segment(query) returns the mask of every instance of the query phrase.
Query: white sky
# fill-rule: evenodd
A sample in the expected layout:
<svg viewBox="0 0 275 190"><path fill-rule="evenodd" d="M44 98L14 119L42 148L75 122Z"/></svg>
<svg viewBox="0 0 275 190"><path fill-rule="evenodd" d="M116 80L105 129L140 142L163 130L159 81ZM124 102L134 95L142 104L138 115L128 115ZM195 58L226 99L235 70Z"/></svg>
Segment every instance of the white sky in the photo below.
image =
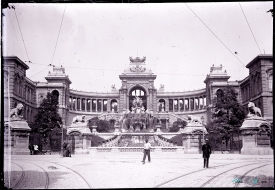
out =
<svg viewBox="0 0 275 190"><path fill-rule="evenodd" d="M259 54L272 54L273 32L273 18L268 10L273 8L273 1L264 2L248 2L200 3L121 4L23 4L12 4L17 9L3 9L4 16L2 21L3 41L3 55L17 56L24 61L30 60L33 64L28 63L30 68L27 72L27 76L34 81L46 81L45 78L52 67L46 67L50 64L64 67L72 83L70 88L85 91L107 92L111 91L111 85L115 84L117 90L122 86L119 76L129 65L129 56L138 57L146 56L146 65L157 77L155 81L155 87L159 90L160 84L164 84L165 91L174 92L205 88L204 80L209 72L212 65L223 65L231 77L229 80L240 80L248 76L248 69L244 67ZM64 10L65 10L62 26L61 23ZM254 41L254 36L258 44Z"/></svg>

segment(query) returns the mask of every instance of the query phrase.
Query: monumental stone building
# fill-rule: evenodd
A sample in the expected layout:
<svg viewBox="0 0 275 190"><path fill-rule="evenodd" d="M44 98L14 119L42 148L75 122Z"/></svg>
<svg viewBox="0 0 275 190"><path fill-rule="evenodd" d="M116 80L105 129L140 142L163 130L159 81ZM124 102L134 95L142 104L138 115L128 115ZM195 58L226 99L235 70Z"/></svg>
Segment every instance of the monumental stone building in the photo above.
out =
<svg viewBox="0 0 275 190"><path fill-rule="evenodd" d="M24 118L29 122L33 122L36 111L41 102L48 92L53 93L59 97L59 112L63 119L63 123L68 127L71 123L74 116L81 115L85 115L87 119L95 117L103 118L107 118L110 113L119 115L126 111L131 111L133 100L136 96L140 97L143 102L144 109L148 111L161 120L162 128L169 128L176 119L182 117L189 115L194 115L203 119L205 124L210 120L212 101L227 85L232 86L238 93L238 99L241 104L247 107L249 101L254 102L256 106L261 109L263 117L273 124L273 91L272 87L273 77L273 56L264 54L257 56L245 66L249 69L249 75L244 79L240 81L230 81L230 75L224 70L222 65L218 66L211 66L206 78L203 82L205 83L205 88L199 90L179 92L166 92L163 85L157 89L154 84L158 77L146 66L146 57L140 58L138 57L134 58L130 57L130 65L118 76L121 81L121 87L117 89L113 85L110 91L106 93L78 91L70 89L71 82L63 67L54 67L52 72L49 72L45 78L47 82L31 81L26 75L26 71L30 67L16 56L7 56L2 58L4 65L3 69L4 81L4 113L6 118L8 115L8 110L14 108L19 103L24 104Z"/></svg>

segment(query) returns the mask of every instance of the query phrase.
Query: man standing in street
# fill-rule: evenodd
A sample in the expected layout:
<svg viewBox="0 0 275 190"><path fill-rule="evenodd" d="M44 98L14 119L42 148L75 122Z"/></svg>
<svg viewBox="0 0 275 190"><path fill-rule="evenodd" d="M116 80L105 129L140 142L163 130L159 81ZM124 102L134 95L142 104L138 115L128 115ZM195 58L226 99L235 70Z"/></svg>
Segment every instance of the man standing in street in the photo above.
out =
<svg viewBox="0 0 275 190"><path fill-rule="evenodd" d="M202 148L204 163L204 169L205 167L208 168L210 153L211 155L211 147L209 143L209 140L207 139L205 139L205 144L203 144Z"/></svg>
<svg viewBox="0 0 275 190"><path fill-rule="evenodd" d="M143 164L145 164L146 154L148 157L148 161L150 162L151 161L150 154L151 145L150 142L149 143L147 138L145 141L143 153L144 153L143 159L142 163L143 161Z"/></svg>

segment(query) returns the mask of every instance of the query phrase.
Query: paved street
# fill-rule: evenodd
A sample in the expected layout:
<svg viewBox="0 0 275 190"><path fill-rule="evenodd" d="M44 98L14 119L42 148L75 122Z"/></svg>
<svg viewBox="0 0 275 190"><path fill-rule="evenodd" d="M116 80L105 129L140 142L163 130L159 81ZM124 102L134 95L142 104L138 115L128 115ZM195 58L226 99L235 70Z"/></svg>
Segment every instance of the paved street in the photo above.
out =
<svg viewBox="0 0 275 190"><path fill-rule="evenodd" d="M203 160L201 154L152 153L151 152L152 161L143 165L141 161L143 156L142 152L126 153L98 153L95 155L74 155L64 158L59 155L12 155L11 158L5 157L5 182L10 188L17 189L73 189L96 188L125 188L188 187L274 187L274 162L273 155L251 155L229 154L212 154L209 163L209 168L203 168Z"/></svg>

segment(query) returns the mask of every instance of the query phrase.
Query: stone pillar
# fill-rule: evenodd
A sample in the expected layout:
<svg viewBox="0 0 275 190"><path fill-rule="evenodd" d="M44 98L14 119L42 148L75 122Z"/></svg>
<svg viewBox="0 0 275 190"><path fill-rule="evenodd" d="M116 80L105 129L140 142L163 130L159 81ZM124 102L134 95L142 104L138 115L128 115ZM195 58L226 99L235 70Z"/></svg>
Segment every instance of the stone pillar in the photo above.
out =
<svg viewBox="0 0 275 190"><path fill-rule="evenodd" d="M180 99L177 99L178 103L178 112L180 112Z"/></svg>
<svg viewBox="0 0 275 190"><path fill-rule="evenodd" d="M75 104L74 107L75 105L74 109L77 110L77 98L75 96Z"/></svg>
<svg viewBox="0 0 275 190"><path fill-rule="evenodd" d="M104 99L101 99L101 111L103 114L103 105Z"/></svg>
<svg viewBox="0 0 275 190"><path fill-rule="evenodd" d="M82 111L82 98L79 98L79 102L80 106L79 105L79 110Z"/></svg>
<svg viewBox="0 0 275 190"><path fill-rule="evenodd" d="M269 155L273 154L273 150L270 146L270 127L269 125L264 118L256 116L252 116L245 119L240 129L241 130L243 146L241 150L241 154L250 155L261 155L265 154Z"/></svg>
<svg viewBox="0 0 275 190"><path fill-rule="evenodd" d="M84 100L85 108L86 113L87 111L87 98L85 98Z"/></svg>
<svg viewBox="0 0 275 190"><path fill-rule="evenodd" d="M111 109L111 106L110 99L107 99L107 112L113 111Z"/></svg>
<svg viewBox="0 0 275 190"><path fill-rule="evenodd" d="M95 99L96 103L95 102L96 108L95 112L98 112L97 106L98 104L98 99Z"/></svg>
<svg viewBox="0 0 275 190"><path fill-rule="evenodd" d="M126 94L126 90L123 90L124 100L124 106L126 110L128 109L127 106Z"/></svg>
<svg viewBox="0 0 275 190"><path fill-rule="evenodd" d="M83 135L83 139L82 140L83 145L82 148L83 146L82 154L89 154L89 149L88 148L90 143L88 142L90 142L87 138L87 136Z"/></svg>
<svg viewBox="0 0 275 190"><path fill-rule="evenodd" d="M188 101L188 109L190 112L191 108L191 100L190 102L191 98L189 98Z"/></svg>
<svg viewBox="0 0 275 190"><path fill-rule="evenodd" d="M25 155L29 155L30 153L30 151L28 147L29 145L29 133L31 130L26 121L26 120L21 119L23 120L5 121L4 124L4 151L9 154ZM11 150L11 152L8 152L8 150Z"/></svg>
<svg viewBox="0 0 275 190"><path fill-rule="evenodd" d="M175 111L175 104L174 103L175 99L172 99L173 110L173 114Z"/></svg>
<svg viewBox="0 0 275 190"><path fill-rule="evenodd" d="M153 96L152 95L153 91L151 90L149 91L150 95L150 109L153 110L153 97L152 99Z"/></svg>

